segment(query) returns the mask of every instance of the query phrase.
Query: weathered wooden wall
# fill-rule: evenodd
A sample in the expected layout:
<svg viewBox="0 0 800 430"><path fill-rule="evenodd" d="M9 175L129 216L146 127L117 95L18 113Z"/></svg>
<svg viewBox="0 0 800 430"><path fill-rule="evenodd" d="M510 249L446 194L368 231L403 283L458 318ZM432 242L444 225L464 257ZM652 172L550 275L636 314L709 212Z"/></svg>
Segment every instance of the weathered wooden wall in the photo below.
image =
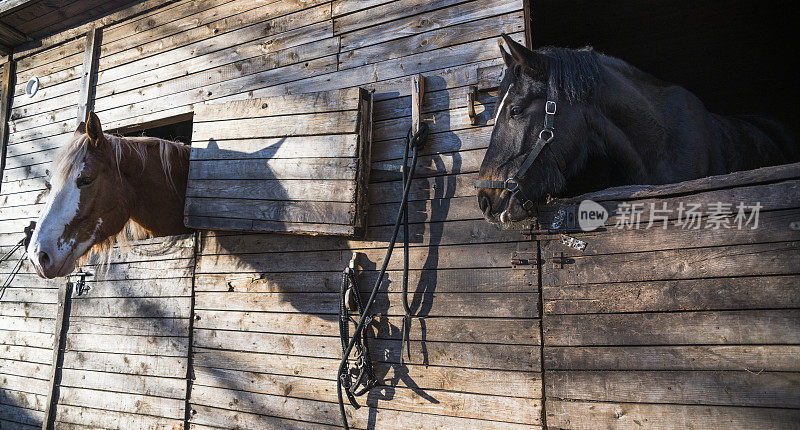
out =
<svg viewBox="0 0 800 430"><path fill-rule="evenodd" d="M631 187L588 195L613 212L619 202L644 205L641 229L614 228L621 214L611 214L605 231L572 235L588 243L583 253L562 245L559 240L542 241L541 254L547 260L542 269L544 369L547 425L555 427L588 429L602 427L795 428L800 422L800 282L800 230L789 226L800 219L800 163L661 187ZM701 219L701 229L687 229L677 224L677 208L682 201L686 205L700 203L704 212L714 202L732 203L734 216L722 217L735 226L736 204L762 204L758 228L707 230L708 215ZM661 222L646 230L652 204L673 210L666 230ZM562 267L551 262L553 254L563 252L568 262Z"/></svg>
<svg viewBox="0 0 800 430"><path fill-rule="evenodd" d="M202 234L197 264L193 343L194 380L190 395L191 423L195 427L338 425L334 369L339 355L335 316L339 274L354 250L365 252L363 281L366 286L383 254L400 191L399 172L402 143L410 123L410 75L421 72L427 77L423 114L435 120L412 196L412 290L421 292L413 305L425 319L414 321L409 367L399 367L399 255L393 261L386 294L379 296L380 323L376 354L385 383L363 399L368 405L350 418L358 426L422 427L432 424L450 427L538 427L541 423L540 330L536 274L510 271L509 252L533 245L516 241L522 237L487 227L475 207L472 185L489 138L488 117L493 108L493 96L480 93L479 126L471 127L466 108L467 85L479 84L479 69L489 67L493 74L500 63L496 37L503 31L523 41L523 3L494 0L423 2L284 0L256 2L214 0L177 2L102 29L94 107L107 129L159 123L191 114L198 103L364 86L375 90L373 165L367 239L358 241L268 235ZM41 193L47 165L56 147L73 131L84 41L75 39L39 56L50 59L19 58L18 82L27 82L26 68L37 67L49 100L40 110L19 110L21 124L46 124L47 133L23 153L29 169L18 163L6 171ZM146 414L172 419L171 413L123 408L112 395L86 397L85 409L58 405L58 419L88 425L123 412L128 423L144 423ZM109 364L115 382L94 389L150 396L154 387L169 387L162 396L178 395L164 379L147 386L147 374L124 390L114 384L134 380L131 370ZM170 309L180 302L157 298L158 287L150 298L93 298L94 291L73 302L136 303L149 300ZM65 393L77 393L76 372L64 372ZM107 330L143 336L129 338L133 345L150 335L125 326ZM67 348L83 334L67 332ZM30 205L26 222L41 208ZM5 229L14 234L22 221ZM107 290L129 285L121 281Z"/></svg>
<svg viewBox="0 0 800 430"><path fill-rule="evenodd" d="M480 218L472 186L489 140L494 94L479 92L478 126L470 126L466 105L468 87L498 77L497 35L504 31L523 41L524 15L522 1L479 0L465 1L182 0L158 7L101 28L95 107L108 130L187 119L198 104L364 86L375 90L372 163L367 237L362 240L204 231L194 252L192 238L179 238L178 246L164 252L160 240L138 243L129 254L116 253L110 269L85 296L73 298L56 417L63 427L154 427L180 424L186 411L191 428L331 428L339 423L334 380L340 352L336 318L340 274L354 250L362 253L362 285L370 285L384 253L399 198L403 139L411 123L410 75L426 75L423 114L433 129L411 192L411 291L417 292L411 306L423 317L412 323L410 357L400 366L401 252L394 256L384 291L378 295L375 356L382 384L360 400L370 406L348 413L357 428L521 428L574 427L700 424L704 426L790 426L797 422L797 233L780 227L798 216L797 171L767 180L745 175L727 185L656 190L623 198L673 201L685 193L702 200L761 197L765 229L711 235L678 229L587 233L588 249L579 255L554 242L525 240L518 232L496 230ZM59 40L59 46L19 56L8 153L0 206L0 244L6 250L41 209L48 163L75 126L85 39ZM40 426L48 387L59 281L41 281L27 266L0 300L0 424ZM545 256L540 288L537 268L511 267L512 251ZM44 89L32 100L22 95L22 86L32 74L40 77ZM556 270L550 262L551 253L564 251L571 262ZM610 207L621 196L595 196Z"/></svg>
<svg viewBox="0 0 800 430"><path fill-rule="evenodd" d="M185 410L194 251L194 236L141 240L130 250L114 249L108 268L91 265L85 268L96 275L88 281L90 290L83 295L74 297L71 302L55 416L56 428L112 427L117 428L178 428L183 425Z"/></svg>
<svg viewBox="0 0 800 430"><path fill-rule="evenodd" d="M16 81L9 122L9 135L0 201L0 252L3 253L22 238L22 229L38 217L46 190L46 171L52 156L46 149L63 143L74 128L78 97L80 58L63 58L61 50L74 45L82 51L84 39L80 38L62 47L45 50L16 62ZM57 311L58 288L64 281L45 281L36 276L31 266L26 262L16 280L0 296L0 372L0 421L12 427L31 425L40 428L48 393ZM24 93L24 85L31 76L39 76L43 86L35 98L28 98ZM18 250L10 260L0 266L0 278L5 279L23 252Z"/></svg>

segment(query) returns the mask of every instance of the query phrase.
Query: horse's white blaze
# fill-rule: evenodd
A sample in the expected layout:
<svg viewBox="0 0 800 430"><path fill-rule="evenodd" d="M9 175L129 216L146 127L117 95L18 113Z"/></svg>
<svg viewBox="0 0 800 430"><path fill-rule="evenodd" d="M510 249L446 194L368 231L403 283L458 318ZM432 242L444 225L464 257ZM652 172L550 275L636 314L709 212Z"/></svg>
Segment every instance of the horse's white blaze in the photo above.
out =
<svg viewBox="0 0 800 430"><path fill-rule="evenodd" d="M495 122L495 126L496 124L503 107L509 94L511 89L511 86L509 86L508 90L507 90L502 99L496 110Z"/></svg>
<svg viewBox="0 0 800 430"><path fill-rule="evenodd" d="M74 219L78 212L81 192L75 183L84 166L81 164L73 169L67 179L54 184L46 205L38 221L27 250L29 260L39 265L37 256L39 252L46 252L50 258L51 262L58 267L62 266L67 258L73 259L81 254L76 252L75 238L62 238L67 225Z"/></svg>

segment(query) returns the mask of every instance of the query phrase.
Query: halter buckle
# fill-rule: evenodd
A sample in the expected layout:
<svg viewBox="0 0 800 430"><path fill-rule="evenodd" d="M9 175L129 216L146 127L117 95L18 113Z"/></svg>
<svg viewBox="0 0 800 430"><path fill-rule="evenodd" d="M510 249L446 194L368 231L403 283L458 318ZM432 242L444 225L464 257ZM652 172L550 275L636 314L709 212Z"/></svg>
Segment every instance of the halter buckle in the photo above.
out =
<svg viewBox="0 0 800 430"><path fill-rule="evenodd" d="M513 177L506 179L504 182L504 188L510 192L514 192L518 190L519 186L519 185L518 181L514 178Z"/></svg>
<svg viewBox="0 0 800 430"><path fill-rule="evenodd" d="M554 137L554 132L552 129L548 128L544 128L540 131L539 135L539 139L545 141L545 143L549 143ZM545 134L546 132L548 137L545 138Z"/></svg>
<svg viewBox="0 0 800 430"><path fill-rule="evenodd" d="M550 115L554 115L555 114L557 109L557 105L555 101L549 100L546 102L545 109L545 113Z"/></svg>

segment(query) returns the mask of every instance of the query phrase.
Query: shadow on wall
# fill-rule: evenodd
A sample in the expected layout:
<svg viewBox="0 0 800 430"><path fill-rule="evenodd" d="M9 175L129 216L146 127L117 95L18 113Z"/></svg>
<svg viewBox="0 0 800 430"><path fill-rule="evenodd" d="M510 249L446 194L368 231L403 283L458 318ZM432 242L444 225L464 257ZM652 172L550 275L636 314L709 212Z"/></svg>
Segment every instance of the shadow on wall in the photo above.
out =
<svg viewBox="0 0 800 430"><path fill-rule="evenodd" d="M199 276L236 272L229 276L217 275L218 291L277 293L290 308L272 304L259 310L258 293L242 308L238 308L239 301L218 305L240 311L274 310L306 314L321 321L312 327L324 327L323 332L317 331L313 334L334 337L338 335L338 297L342 270L346 267L354 251L360 253L361 274L359 278L362 300L366 301L373 286L389 240L401 193L399 172L384 173L386 182L377 183L374 177L371 187L392 187L390 193L394 198L380 198L384 203L371 202L367 236L361 240L331 237L317 237L276 234L246 234L215 232L205 235L198 270ZM406 349L406 363L429 365L426 343L427 334L425 318L431 311L438 278L439 257L438 246L443 238L443 223L427 223L433 220L440 221L448 218L450 202L456 191L456 176L440 174L452 167L452 172L461 172L461 157L458 152L422 156L417 173L427 179L414 181L408 206L410 223L409 240L411 247L411 273L409 285L409 303L413 313L422 318L413 318L411 325L411 347ZM400 364L402 309L402 245L398 242L388 273L381 286L372 312L379 315L372 332L379 335L371 346L380 385L368 393L366 403L369 407L368 428L376 428L378 403L393 400L396 386L405 385L428 402L439 403L436 399L418 387L409 368ZM221 370L209 368L204 370L214 374L221 385L233 389L241 389ZM449 129L450 118L446 111L437 118L438 128ZM332 393L335 388L335 367L332 361L328 375ZM269 415L270 405L260 405L256 413ZM398 94L375 94L377 100L398 97ZM430 85L447 86L434 81L440 77L428 77ZM260 402L255 395L240 405ZM459 143L451 150L458 151L461 145L457 137L447 136ZM297 327L284 329L288 333L297 333ZM194 365L205 366L201 356ZM374 154L376 146L390 142L377 142L372 145ZM410 118L402 118L403 122L410 128ZM268 157L271 151L265 150L259 157ZM387 151L402 156L402 150ZM329 357L339 357L338 348ZM199 299L197 309L201 309L204 301ZM393 159L399 167L403 160ZM404 237L402 227L398 241ZM338 346L338 338L330 344Z"/></svg>

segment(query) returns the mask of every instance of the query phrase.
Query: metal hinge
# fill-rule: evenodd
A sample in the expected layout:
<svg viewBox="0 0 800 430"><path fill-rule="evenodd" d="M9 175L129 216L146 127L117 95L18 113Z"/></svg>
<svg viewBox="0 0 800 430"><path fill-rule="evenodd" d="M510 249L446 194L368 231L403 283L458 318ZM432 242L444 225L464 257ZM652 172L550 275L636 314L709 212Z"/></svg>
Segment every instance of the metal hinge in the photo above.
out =
<svg viewBox="0 0 800 430"><path fill-rule="evenodd" d="M511 253L511 262L512 268L517 269L527 269L538 266L541 263L537 257L537 253L535 252L516 251Z"/></svg>
<svg viewBox="0 0 800 430"><path fill-rule="evenodd" d="M564 255L564 252L553 252L553 256L552 260L553 264L553 268L563 269L565 264L571 264L576 263L574 259Z"/></svg>

